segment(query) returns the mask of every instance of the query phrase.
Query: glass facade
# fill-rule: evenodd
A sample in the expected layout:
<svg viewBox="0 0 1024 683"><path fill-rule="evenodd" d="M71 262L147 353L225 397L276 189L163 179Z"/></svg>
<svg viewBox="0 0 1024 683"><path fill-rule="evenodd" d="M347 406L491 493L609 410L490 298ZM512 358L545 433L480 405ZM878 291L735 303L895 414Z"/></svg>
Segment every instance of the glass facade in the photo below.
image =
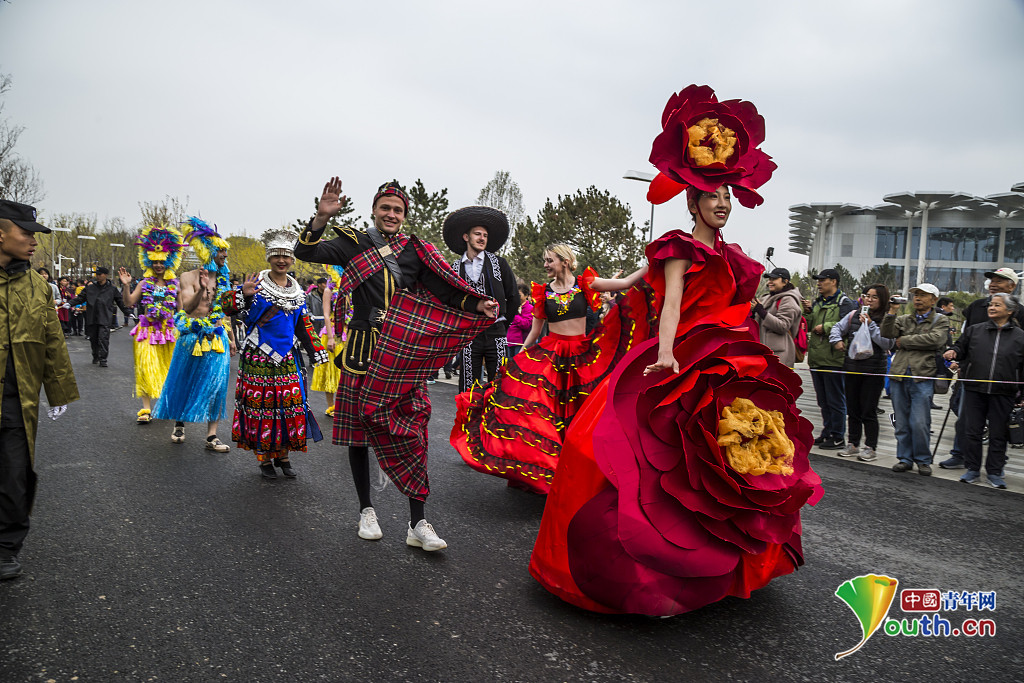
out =
<svg viewBox="0 0 1024 683"><path fill-rule="evenodd" d="M1000 228L928 228L928 243L926 249L926 258L930 260L947 261L963 261L996 262L998 255Z"/></svg>
<svg viewBox="0 0 1024 683"><path fill-rule="evenodd" d="M933 261L967 261L994 262L998 259L999 228L943 228L928 228L928 243L926 249L926 259ZM876 232L875 258L895 259L902 260L906 258L905 246L907 227L877 226ZM911 259L916 260L920 246L920 227L913 227L911 239ZM1024 257L1024 231L1016 230L1018 243L1015 247ZM1010 235L1008 230L1007 258L1011 258L1010 253Z"/></svg>
<svg viewBox="0 0 1024 683"><path fill-rule="evenodd" d="M876 226L876 239L875 258L884 259L905 259L905 247L906 227L882 226Z"/></svg>
<svg viewBox="0 0 1024 683"><path fill-rule="evenodd" d="M925 267L925 280L935 285L941 292L956 291L983 292L986 279L984 275L988 268L977 269L965 268Z"/></svg>
<svg viewBox="0 0 1024 683"><path fill-rule="evenodd" d="M1006 232L1005 255L1004 259L1006 263L1019 264L1024 263L1024 229L1016 228L1008 228Z"/></svg>

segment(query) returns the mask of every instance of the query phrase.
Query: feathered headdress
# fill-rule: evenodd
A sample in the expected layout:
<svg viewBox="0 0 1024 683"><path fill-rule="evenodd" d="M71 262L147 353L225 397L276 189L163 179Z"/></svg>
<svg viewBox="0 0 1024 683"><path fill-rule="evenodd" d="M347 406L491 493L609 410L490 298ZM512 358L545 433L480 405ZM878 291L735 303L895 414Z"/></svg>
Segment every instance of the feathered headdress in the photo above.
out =
<svg viewBox="0 0 1024 683"><path fill-rule="evenodd" d="M338 289L340 286L342 277L344 273L344 269L342 266L333 264L325 264L325 269L327 276L331 279L334 289Z"/></svg>
<svg viewBox="0 0 1024 683"><path fill-rule="evenodd" d="M135 243L138 248L138 261L144 272L144 277L154 277L152 266L156 263L162 263L165 267L163 278L167 280L177 279L176 273L184 257L184 241L182 233L177 228L148 225L143 228Z"/></svg>
<svg viewBox="0 0 1024 683"><path fill-rule="evenodd" d="M184 231L186 240L192 247L203 266L209 266L218 250L230 248L228 244L218 233L216 227L194 216L189 218L184 222L187 226Z"/></svg>

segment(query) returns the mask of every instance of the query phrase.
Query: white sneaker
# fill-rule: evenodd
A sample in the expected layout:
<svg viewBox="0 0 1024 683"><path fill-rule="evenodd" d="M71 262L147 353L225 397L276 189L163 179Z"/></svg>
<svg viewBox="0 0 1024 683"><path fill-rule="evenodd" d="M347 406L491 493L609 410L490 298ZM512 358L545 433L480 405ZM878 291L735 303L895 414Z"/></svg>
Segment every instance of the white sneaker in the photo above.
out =
<svg viewBox="0 0 1024 683"><path fill-rule="evenodd" d="M852 443L848 443L843 449L836 453L841 457L848 457L860 454L860 448Z"/></svg>
<svg viewBox="0 0 1024 683"><path fill-rule="evenodd" d="M858 457L858 460L865 462L871 462L877 459L877 454L872 448L865 446Z"/></svg>
<svg viewBox="0 0 1024 683"><path fill-rule="evenodd" d="M377 540L381 539L383 535L375 511L373 507L367 507L360 511L360 517L358 527L358 536L363 539L370 540Z"/></svg>
<svg viewBox="0 0 1024 683"><path fill-rule="evenodd" d="M421 519L417 524L415 528L409 522L409 527L406 542L408 546L421 547L427 551L434 551L446 548L447 544L444 540L438 537L431 524Z"/></svg>

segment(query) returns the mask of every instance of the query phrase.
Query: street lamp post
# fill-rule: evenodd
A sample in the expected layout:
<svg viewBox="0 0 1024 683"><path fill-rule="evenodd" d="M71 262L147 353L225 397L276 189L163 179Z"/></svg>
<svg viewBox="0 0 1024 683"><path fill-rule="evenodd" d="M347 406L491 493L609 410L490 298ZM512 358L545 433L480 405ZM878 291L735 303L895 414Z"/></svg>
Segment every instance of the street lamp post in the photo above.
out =
<svg viewBox="0 0 1024 683"><path fill-rule="evenodd" d="M61 232L68 233L72 232L72 228L63 228L55 227L51 229L51 236L50 243L51 241L50 258L54 268L59 271L59 263L55 260L56 254L53 232Z"/></svg>
<svg viewBox="0 0 1024 683"><path fill-rule="evenodd" d="M114 247L122 248L127 245L120 243L110 243L111 251L111 269L112 277L116 272L114 256Z"/></svg>
<svg viewBox="0 0 1024 683"><path fill-rule="evenodd" d="M62 269L62 265L64 260L68 260L75 264L75 259L72 257L68 257L58 254L56 264L56 268L58 275L58 279L63 277Z"/></svg>
<svg viewBox="0 0 1024 683"><path fill-rule="evenodd" d="M84 277L84 273L82 270L83 265L82 258L82 247L83 241L88 240L96 241L96 237L91 235L78 235L77 237L79 241L79 257L77 262L79 270L80 276Z"/></svg>
<svg viewBox="0 0 1024 683"><path fill-rule="evenodd" d="M623 178L649 183L651 183L656 176L656 174L631 170L627 170ZM653 242L654 228L654 210L655 206L653 202L651 204L651 216L649 226L649 242Z"/></svg>

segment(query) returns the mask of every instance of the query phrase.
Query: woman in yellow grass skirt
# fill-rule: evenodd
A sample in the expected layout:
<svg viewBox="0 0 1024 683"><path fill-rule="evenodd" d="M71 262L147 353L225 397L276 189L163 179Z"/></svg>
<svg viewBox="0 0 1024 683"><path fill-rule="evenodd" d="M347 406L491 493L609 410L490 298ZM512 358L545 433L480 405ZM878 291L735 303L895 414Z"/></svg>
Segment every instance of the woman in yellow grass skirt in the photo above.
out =
<svg viewBox="0 0 1024 683"><path fill-rule="evenodd" d="M328 280L324 293L324 311L331 311L321 334L321 343L328 352L331 362L315 366L310 382L310 390L324 393L327 405L325 415L332 416L334 412L335 397L340 379L340 369L335 362L335 358L341 354L344 348L347 335L346 325L351 317L351 313L347 298L336 295L335 290L340 283L342 268L338 266L327 266Z"/></svg>
<svg viewBox="0 0 1024 683"><path fill-rule="evenodd" d="M136 243L139 248L139 262L145 275L133 290L129 292L132 276L124 267L118 269L125 305L129 307L139 304L139 322L130 333L134 340L135 396L142 398L143 407L137 414L137 424L148 424L151 420L151 400L159 398L167 375L177 335L173 319L177 304L178 281L175 274L183 258L183 236L176 228L150 225L144 228Z"/></svg>

